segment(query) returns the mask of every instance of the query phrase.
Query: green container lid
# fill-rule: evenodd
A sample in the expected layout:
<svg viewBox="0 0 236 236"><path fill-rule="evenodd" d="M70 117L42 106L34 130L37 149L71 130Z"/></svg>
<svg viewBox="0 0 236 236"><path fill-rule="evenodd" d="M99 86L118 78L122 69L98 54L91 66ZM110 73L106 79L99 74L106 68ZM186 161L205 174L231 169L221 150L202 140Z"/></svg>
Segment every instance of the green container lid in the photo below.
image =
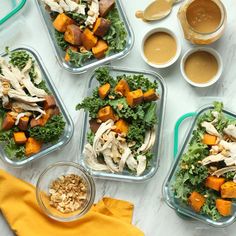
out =
<svg viewBox="0 0 236 236"><path fill-rule="evenodd" d="M22 9L26 2L26 0L1 0L0 7L0 25L2 25L4 23L17 13Z"/></svg>

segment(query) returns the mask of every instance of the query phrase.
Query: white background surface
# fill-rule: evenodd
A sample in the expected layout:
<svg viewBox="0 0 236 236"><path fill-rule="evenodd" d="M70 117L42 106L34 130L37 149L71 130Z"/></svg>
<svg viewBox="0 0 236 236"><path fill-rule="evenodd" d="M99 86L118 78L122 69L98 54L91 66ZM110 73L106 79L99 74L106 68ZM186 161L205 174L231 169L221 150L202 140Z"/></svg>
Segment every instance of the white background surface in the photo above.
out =
<svg viewBox="0 0 236 236"><path fill-rule="evenodd" d="M109 196L130 201L135 204L133 223L142 230L148 236L169 236L198 235L205 236L212 235L231 236L235 235L236 225L233 225L223 230L211 228L195 221L187 221L180 218L163 202L161 191L162 184L173 160L173 130L175 122L182 114L196 110L199 106L204 104L211 97L218 97L225 102L225 106L230 108L236 112L236 17L235 8L236 0L223 0L227 10L228 16L228 22L226 31L223 37L217 42L211 46L218 50L222 56L224 64L224 72L219 82L210 88L202 89L197 89L188 85L181 77L179 65L179 61L169 68L155 71L159 73L164 77L168 90L164 128L163 143L160 167L156 175L148 182L141 184L135 184L96 180L97 191L96 200L104 196ZM13 47L24 44L31 46L37 50L41 56L75 124L75 132L71 141L65 148L35 162L26 167L19 169L14 169L0 162L0 167L8 171L18 177L35 184L40 173L46 166L57 161L68 160L75 160L78 154L78 140L80 139L81 119L81 113L75 111L75 105L82 100L86 82L89 77L89 72L83 75L71 75L59 67L55 57L43 24L34 1L29 0L23 12L23 17L17 18L23 20L23 25L16 31L10 32L11 36L17 33L17 36L9 39L9 31L5 30L5 34L0 36L0 41L1 51L8 45ZM135 11L139 9L143 9L151 0L122 0L126 12L135 34L135 43L132 52L124 59L112 64L114 65L123 66L136 69L143 69L154 70L143 62L139 51L143 35L149 29L161 26L167 27L173 30L181 40L182 46L182 53L192 46L184 40L176 16L179 5L175 6L173 11L169 17L162 21L151 24L145 23L135 18ZM9 236L13 235L4 219L0 215L0 224L1 236Z"/></svg>

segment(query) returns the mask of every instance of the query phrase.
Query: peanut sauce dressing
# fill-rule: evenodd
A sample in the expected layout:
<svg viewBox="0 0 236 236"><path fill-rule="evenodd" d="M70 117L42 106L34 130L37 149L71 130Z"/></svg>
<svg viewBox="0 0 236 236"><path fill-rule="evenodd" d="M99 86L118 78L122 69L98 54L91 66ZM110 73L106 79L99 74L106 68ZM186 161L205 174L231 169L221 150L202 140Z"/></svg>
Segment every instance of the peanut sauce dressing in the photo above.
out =
<svg viewBox="0 0 236 236"><path fill-rule="evenodd" d="M221 12L217 4L210 0L196 0L190 4L186 12L186 14L187 20L190 26L196 31L202 33L210 33L215 31L219 26L220 25L222 16L221 17Z"/></svg>
<svg viewBox="0 0 236 236"><path fill-rule="evenodd" d="M144 44L144 54L149 62L153 63L154 64L163 64L169 61L176 55L177 49L177 44L175 39L170 34L163 32L156 32L149 36L146 40Z"/></svg>
<svg viewBox="0 0 236 236"><path fill-rule="evenodd" d="M198 51L193 53L189 56L188 57L185 62L184 69L187 76L190 80L196 83L205 83L211 80L217 74L218 70L218 63L216 59L211 53L204 51Z"/></svg>
<svg viewBox="0 0 236 236"><path fill-rule="evenodd" d="M139 10L135 13L135 16L138 18L143 19L154 20L163 18L163 16L167 15L170 11L172 6L172 2L168 0L156 0L148 6L145 10L145 13L143 11ZM145 16L143 15L145 14Z"/></svg>

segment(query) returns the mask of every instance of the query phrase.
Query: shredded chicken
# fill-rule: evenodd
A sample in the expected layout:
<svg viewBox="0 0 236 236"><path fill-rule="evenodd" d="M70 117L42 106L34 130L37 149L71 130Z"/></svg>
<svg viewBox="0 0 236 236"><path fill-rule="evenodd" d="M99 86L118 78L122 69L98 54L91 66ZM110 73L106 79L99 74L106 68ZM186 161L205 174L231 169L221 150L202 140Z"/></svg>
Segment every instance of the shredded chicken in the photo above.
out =
<svg viewBox="0 0 236 236"><path fill-rule="evenodd" d="M218 170L212 173L214 174L211 175L219 177L226 173L233 171L236 171L236 166L231 166L233 167L226 167Z"/></svg>
<svg viewBox="0 0 236 236"><path fill-rule="evenodd" d="M221 154L216 154L218 155L211 155L205 158L201 161L202 163L202 165L207 165L211 163L223 161L228 157L225 157L225 156Z"/></svg>
<svg viewBox="0 0 236 236"><path fill-rule="evenodd" d="M228 136L234 138L232 139L236 139L236 126L234 125L229 125L224 129L224 133L228 135Z"/></svg>
<svg viewBox="0 0 236 236"><path fill-rule="evenodd" d="M89 6L88 16L85 23L87 25L92 25L94 24L96 20L99 15L99 4L98 0L92 0L90 7Z"/></svg>
<svg viewBox="0 0 236 236"><path fill-rule="evenodd" d="M204 122L201 123L201 126L205 128L207 133L213 135L218 136L216 137L220 137L220 135L212 123L204 121Z"/></svg>
<svg viewBox="0 0 236 236"><path fill-rule="evenodd" d="M42 114L46 114L44 110L43 110L36 104L27 104L20 102L13 102L12 104L12 108L15 109L19 109L19 108L25 111L36 111Z"/></svg>
<svg viewBox="0 0 236 236"><path fill-rule="evenodd" d="M137 170L137 176L139 176L145 171L146 167L146 156L142 155L138 155L137 158L138 163Z"/></svg>

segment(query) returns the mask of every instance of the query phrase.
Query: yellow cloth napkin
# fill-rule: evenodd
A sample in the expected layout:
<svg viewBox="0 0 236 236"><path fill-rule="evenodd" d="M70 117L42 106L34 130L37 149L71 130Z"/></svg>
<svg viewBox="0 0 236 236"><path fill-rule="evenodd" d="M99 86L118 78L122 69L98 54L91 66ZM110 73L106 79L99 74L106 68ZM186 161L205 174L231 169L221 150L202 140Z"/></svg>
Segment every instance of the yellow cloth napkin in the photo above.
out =
<svg viewBox="0 0 236 236"><path fill-rule="evenodd" d="M124 201L108 198L104 198L97 204L84 216L78 220L73 222L65 223L58 222L51 219L42 212L37 203L35 192L35 187L30 184L16 178L2 170L0 170L0 209L14 232L19 236L89 236L143 236L143 233L131 224L133 209L133 204Z"/></svg>

